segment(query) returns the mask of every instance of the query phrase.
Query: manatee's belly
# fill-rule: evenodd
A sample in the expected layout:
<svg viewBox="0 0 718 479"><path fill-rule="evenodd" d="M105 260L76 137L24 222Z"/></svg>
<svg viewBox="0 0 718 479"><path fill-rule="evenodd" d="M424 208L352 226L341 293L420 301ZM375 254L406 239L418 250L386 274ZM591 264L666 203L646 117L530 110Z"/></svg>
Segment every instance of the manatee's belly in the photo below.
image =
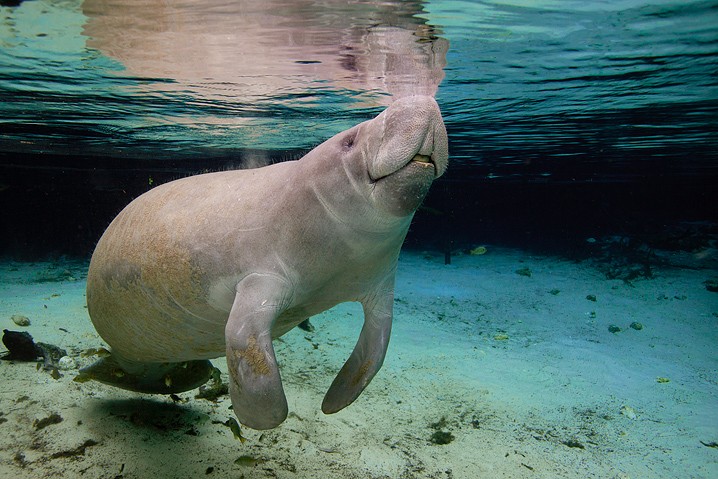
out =
<svg viewBox="0 0 718 479"><path fill-rule="evenodd" d="M124 259L109 260L95 254L88 273L87 300L89 314L97 331L113 350L125 357L136 361L169 362L214 358L225 355L225 327L234 299L237 277L214 278L191 266L192 262L146 263L136 264ZM300 294L298 300L277 318L272 330L272 337L276 338L286 333L302 321L341 302L355 300L360 292L340 282L313 290L312 294Z"/></svg>
<svg viewBox="0 0 718 479"><path fill-rule="evenodd" d="M88 273L87 297L88 311L97 331L113 350L130 359L142 361L178 361L211 358L224 355L224 329L231 304L225 307L209 304L206 273L197 266L186 250L162 247L145 238L143 247L102 238L93 256Z"/></svg>
<svg viewBox="0 0 718 479"><path fill-rule="evenodd" d="M129 359L140 361L166 361L170 362L197 359L206 359L224 355L224 329L228 313L212 308L198 296L192 295L197 286L187 288L188 296L170 286L165 289L156 289L156 285L148 285L138 281L105 280L90 271L88 275L88 289L87 296L88 310L96 330L112 349Z"/></svg>
<svg viewBox="0 0 718 479"><path fill-rule="evenodd" d="M233 301L234 296L229 294L217 295L217 281L209 281L205 284L182 275L180 271L172 271L161 277L150 277L135 273L122 272L123 267L101 270L92 265L88 274L87 303L90 316L97 331L114 351L129 359L146 362L172 362L199 359L209 359L225 355L225 327ZM315 298L310 298L303 304L294 305L279 316L275 322L271 337L276 338L292 329L302 321L347 299L337 297L329 291L324 291ZM223 288L227 293L230 288Z"/></svg>

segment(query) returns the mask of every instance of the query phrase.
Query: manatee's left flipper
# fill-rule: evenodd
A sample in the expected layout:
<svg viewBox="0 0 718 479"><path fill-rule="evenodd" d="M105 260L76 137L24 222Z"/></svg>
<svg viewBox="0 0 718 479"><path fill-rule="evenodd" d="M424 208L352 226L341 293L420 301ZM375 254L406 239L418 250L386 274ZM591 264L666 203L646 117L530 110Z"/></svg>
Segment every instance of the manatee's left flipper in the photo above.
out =
<svg viewBox="0 0 718 479"><path fill-rule="evenodd" d="M357 398L382 366L386 353L391 331L393 308L393 288L390 287L379 291L372 297L362 302L364 313L364 323L359 338L351 355L338 374L326 394L322 404L322 410L326 415L337 412L349 405ZM393 277L390 282L393 286Z"/></svg>
<svg viewBox="0 0 718 479"><path fill-rule="evenodd" d="M272 325L282 309L282 296L287 288L280 278L271 275L251 274L242 280L237 287L237 292L225 330L225 335L230 383L229 388L234 412L242 424L255 429L268 429L276 427L287 418L288 408L272 343L271 332Z"/></svg>
<svg viewBox="0 0 718 479"><path fill-rule="evenodd" d="M92 380L120 388L137 392L155 394L166 394L183 392L197 388L209 380L214 369L209 360L199 360L174 363L148 363L136 362L125 359L114 352L110 355L102 358L88 367L83 368L75 378L75 382L84 382Z"/></svg>

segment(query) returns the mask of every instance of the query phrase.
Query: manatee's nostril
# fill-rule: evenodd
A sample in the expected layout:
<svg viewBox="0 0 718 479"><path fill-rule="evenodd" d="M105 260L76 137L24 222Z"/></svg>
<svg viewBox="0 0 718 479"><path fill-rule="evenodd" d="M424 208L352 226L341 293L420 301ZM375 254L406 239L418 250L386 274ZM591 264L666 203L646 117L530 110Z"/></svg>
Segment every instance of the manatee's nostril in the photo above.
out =
<svg viewBox="0 0 718 479"><path fill-rule="evenodd" d="M352 148L354 144L355 136L354 134L350 134L345 137L342 141L342 147L345 151L350 149Z"/></svg>

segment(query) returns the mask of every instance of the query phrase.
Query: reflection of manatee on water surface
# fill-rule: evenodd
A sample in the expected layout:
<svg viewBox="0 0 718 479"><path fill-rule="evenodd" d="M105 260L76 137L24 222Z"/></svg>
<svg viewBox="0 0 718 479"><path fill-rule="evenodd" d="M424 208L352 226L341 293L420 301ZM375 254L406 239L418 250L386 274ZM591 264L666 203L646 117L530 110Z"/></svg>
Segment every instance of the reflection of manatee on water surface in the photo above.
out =
<svg viewBox="0 0 718 479"><path fill-rule="evenodd" d="M114 354L83 370L81 376L128 389L152 393L171 393L195 388L207 380L212 369L208 359L227 355L233 410L243 424L258 429L272 428L283 422L289 412L271 342L308 318L345 301L361 301L365 318L358 342L325 396L322 411L333 414L353 402L381 367L391 331L395 274L399 252L412 218L434 179L444 173L448 159L447 137L439 108L432 96L402 97L372 120L360 124L327 140L301 159L255 169L211 173L177 180L154 188L129 204L108 227L93 254L87 280L88 311L97 330Z"/></svg>
<svg viewBox="0 0 718 479"><path fill-rule="evenodd" d="M364 107L386 105L394 98L412 95L434 95L443 78L448 42L436 36L433 28L420 16L423 12L421 2L391 1L367 4L300 0L291 2L272 0L233 2L206 1L196 4L134 0L84 0L83 11L87 18L83 33L88 37L87 45L122 63L127 74L146 78L175 80L179 83L152 84L153 89L178 89L196 96L241 104L254 104L280 96L297 105L295 94L306 96L313 87L330 88L338 91L371 92L371 95L359 95Z"/></svg>

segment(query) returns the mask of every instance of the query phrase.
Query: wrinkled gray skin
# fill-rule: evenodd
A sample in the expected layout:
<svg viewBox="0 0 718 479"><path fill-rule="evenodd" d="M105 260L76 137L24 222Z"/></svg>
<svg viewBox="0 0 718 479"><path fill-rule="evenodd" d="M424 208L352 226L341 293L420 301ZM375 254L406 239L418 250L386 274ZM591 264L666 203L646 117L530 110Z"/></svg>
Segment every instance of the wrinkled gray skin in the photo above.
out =
<svg viewBox="0 0 718 479"><path fill-rule="evenodd" d="M256 429L274 428L285 420L288 410L272 342L307 318L348 300L362 303L365 320L357 344L327 393L321 409L326 413L337 412L354 401L381 367L390 337L395 273L399 252L414 213L434 180L446 170L448 158L446 131L437 104L432 97L416 96L399 99L380 115L331 138L300 159L256 169L212 173L185 178L159 186L132 201L107 228L93 255L88 275L87 294L89 314L99 334L112 347L112 363L105 359L83 371L84 376L127 389L156 393L189 390L209 378L209 359L227 354L233 410L242 423Z"/></svg>

